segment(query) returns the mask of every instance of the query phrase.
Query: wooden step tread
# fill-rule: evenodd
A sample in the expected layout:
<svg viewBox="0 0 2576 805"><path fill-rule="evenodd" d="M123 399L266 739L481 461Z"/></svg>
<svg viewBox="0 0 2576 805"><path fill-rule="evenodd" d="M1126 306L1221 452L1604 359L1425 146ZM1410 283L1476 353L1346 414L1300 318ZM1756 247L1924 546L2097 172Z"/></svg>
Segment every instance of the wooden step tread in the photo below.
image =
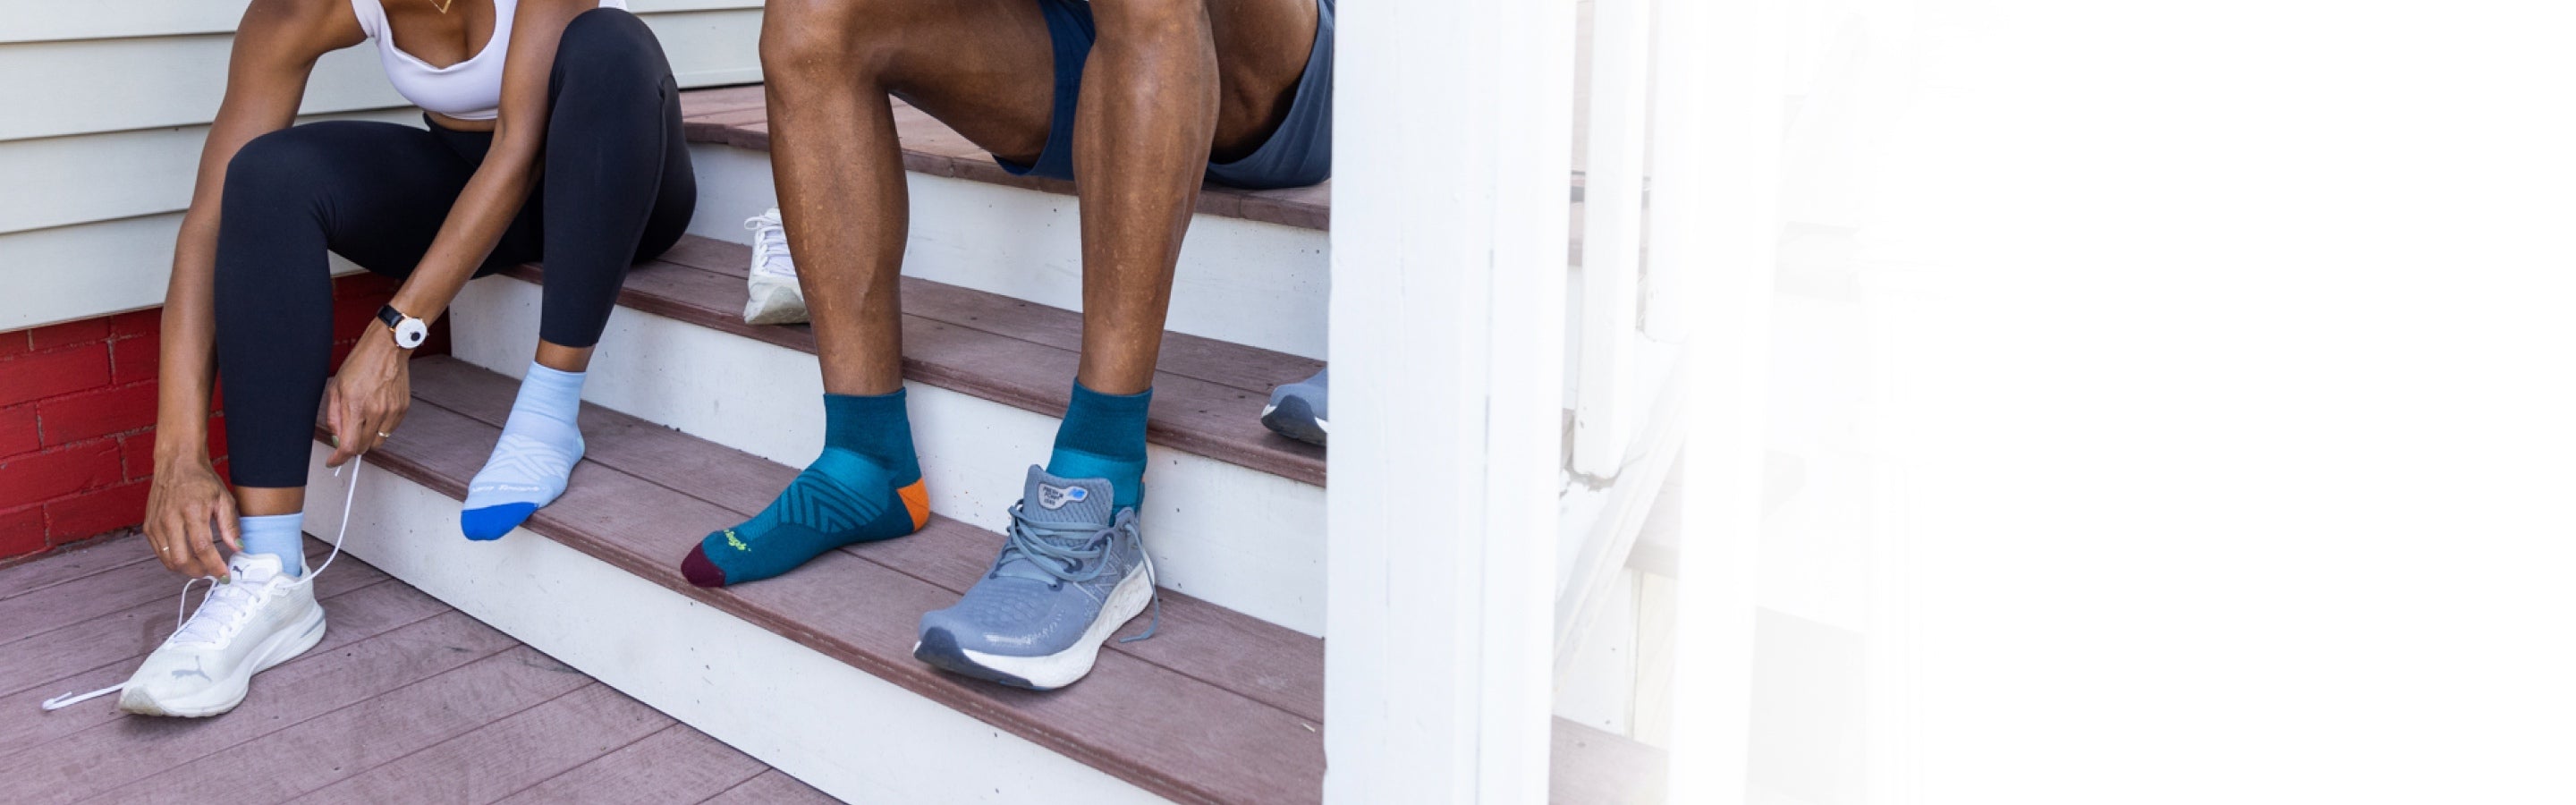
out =
<svg viewBox="0 0 2576 805"><path fill-rule="evenodd" d="M1149 640L1107 644L1091 677L1062 691L1034 693L941 673L909 656L919 614L948 605L978 578L1004 538L940 516L915 536L834 551L780 578L718 590L697 589L678 575L677 560L708 531L734 524L763 507L796 470L607 409L585 405L582 424L589 449L564 496L530 520L528 529L1163 796L1186 802L1311 802L1321 798L1324 641L1165 590L1160 631ZM457 499L488 453L515 395L515 381L448 357L429 357L412 363L413 406L401 429L368 459L373 466ZM1660 752L1560 719L1556 723L1553 802L1624 802L1659 775ZM1120 638L1142 632L1143 618L1121 630ZM1186 539L1189 535L1151 532L1147 539Z"/></svg>
<svg viewBox="0 0 2576 805"><path fill-rule="evenodd" d="M565 495L531 519L528 528L662 586L680 592L948 706L1161 795L1182 801L1242 802L1311 801L1318 795L1323 765L1321 737L1322 641L1175 593L1164 593L1162 632L1147 641L1108 644L1090 677L1067 689L1042 695L945 674L910 657L919 614L952 604L998 551L1003 537L941 517L915 536L828 553L785 577L719 590L696 589L678 574L678 560L709 531L737 524L766 504L796 470L605 409L587 406L583 413L588 452ZM371 463L457 499L488 453L514 395L514 381L449 358L423 358L413 364L414 406L391 442L371 455Z"/></svg>
<svg viewBox="0 0 2576 805"><path fill-rule="evenodd" d="M1065 410L1079 357L1081 323L1079 313L907 276L901 280L906 378L1056 417ZM1324 363L1308 358L1168 331L1160 356L1147 438L1154 443L1318 486L1326 482L1324 449L1269 432L1258 420L1271 388L1311 376ZM749 325L742 321L750 251L741 245L688 235L670 253L630 269L618 303L629 308L813 354L817 348L810 326ZM529 282L541 282L542 267L529 263L504 273Z"/></svg>
<svg viewBox="0 0 2576 805"><path fill-rule="evenodd" d="M1071 182L1010 175L989 154L937 120L897 98L892 100L898 138L907 171L1070 195L1074 193ZM752 85L681 92L684 135L690 142L720 144L766 152L770 145L763 87ZM1211 184L1204 186L1198 205L1199 213L1319 230L1329 228L1330 181L1312 187L1254 191Z"/></svg>

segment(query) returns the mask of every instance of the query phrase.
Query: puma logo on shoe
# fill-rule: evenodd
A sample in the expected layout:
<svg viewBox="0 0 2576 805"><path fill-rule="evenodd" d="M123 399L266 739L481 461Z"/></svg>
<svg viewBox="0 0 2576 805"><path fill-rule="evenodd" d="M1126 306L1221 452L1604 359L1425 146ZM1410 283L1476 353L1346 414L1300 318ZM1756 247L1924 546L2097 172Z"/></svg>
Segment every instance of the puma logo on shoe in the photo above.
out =
<svg viewBox="0 0 2576 805"><path fill-rule="evenodd" d="M195 669L187 669L173 670L170 675L174 679L192 676L212 682L211 677L203 671L202 658L195 658Z"/></svg>
<svg viewBox="0 0 2576 805"><path fill-rule="evenodd" d="M1082 487L1061 487L1040 483L1037 487L1039 494L1039 504L1043 509L1056 510L1069 503L1087 500L1088 490Z"/></svg>

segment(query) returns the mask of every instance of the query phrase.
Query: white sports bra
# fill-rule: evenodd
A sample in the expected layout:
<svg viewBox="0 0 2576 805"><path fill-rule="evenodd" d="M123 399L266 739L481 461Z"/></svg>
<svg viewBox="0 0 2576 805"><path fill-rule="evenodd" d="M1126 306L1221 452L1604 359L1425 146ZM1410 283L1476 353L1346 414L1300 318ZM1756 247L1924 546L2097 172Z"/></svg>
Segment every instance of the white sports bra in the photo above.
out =
<svg viewBox="0 0 2576 805"><path fill-rule="evenodd" d="M364 33L375 40L386 75L398 93L422 109L459 120L491 120L497 118L503 82L503 71L508 51L517 0L493 0L497 15L492 35L482 50L469 58L440 69L398 49L394 41L380 0L349 0ZM626 0L600 0L599 7L625 9Z"/></svg>

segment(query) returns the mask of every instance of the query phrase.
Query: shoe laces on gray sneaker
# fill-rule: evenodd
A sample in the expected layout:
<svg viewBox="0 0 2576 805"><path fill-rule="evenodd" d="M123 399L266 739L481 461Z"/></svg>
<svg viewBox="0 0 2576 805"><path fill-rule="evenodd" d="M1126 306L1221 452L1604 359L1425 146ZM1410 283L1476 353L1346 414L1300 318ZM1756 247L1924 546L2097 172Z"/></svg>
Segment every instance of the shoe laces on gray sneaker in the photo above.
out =
<svg viewBox="0 0 2576 805"><path fill-rule="evenodd" d="M989 574L993 578L1020 578L1047 584L1050 589L1060 589L1065 583L1086 584L1094 582L1112 566L1111 555L1121 534L1133 540L1138 561L1145 565L1149 584L1154 585L1152 619L1146 632L1118 641L1124 643L1147 639L1159 631L1159 586L1151 562L1147 561L1135 509L1119 508L1103 523L1099 515L1110 510L1109 501L1076 499L1073 503L1060 500L1052 518L1042 520L1032 516L1027 499L1014 504L1009 511L1012 522L1007 534L1008 540ZM1034 494L1045 495L1051 485L1033 484Z"/></svg>
<svg viewBox="0 0 2576 805"><path fill-rule="evenodd" d="M1044 522L1030 519L1023 504L1014 504L1009 513L1012 519L1007 544L996 561L993 576L1026 578L1059 587L1065 582L1082 583L1093 581L1105 571L1109 563L1104 561L1116 538L1122 532L1133 532L1133 510L1122 510L1111 524ZM1029 569L1038 571L1044 575L1030 574Z"/></svg>

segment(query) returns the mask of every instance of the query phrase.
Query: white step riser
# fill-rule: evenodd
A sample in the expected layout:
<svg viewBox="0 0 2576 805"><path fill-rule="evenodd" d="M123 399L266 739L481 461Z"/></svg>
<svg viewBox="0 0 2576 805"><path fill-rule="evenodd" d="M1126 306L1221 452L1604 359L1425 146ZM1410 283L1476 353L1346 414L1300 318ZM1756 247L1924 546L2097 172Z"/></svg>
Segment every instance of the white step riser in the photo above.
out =
<svg viewBox="0 0 2576 805"><path fill-rule="evenodd" d="M1323 488L1177 450L1151 445L1143 519L1148 547L1165 586L1306 634L1322 636L1325 586L1322 531L1325 497ZM591 366L585 400L790 466L803 467L818 453L823 432L820 371L809 354L621 307L614 313ZM1006 508L1019 497L1027 466L1046 459L1059 419L952 391L912 382L907 400L933 511L997 532L1007 526ZM520 280L496 277L470 282L454 306L453 353L461 360L513 377L521 376L533 354L541 290Z"/></svg>
<svg viewBox="0 0 2576 805"><path fill-rule="evenodd" d="M840 799L855 802L1127 803L1163 801L1141 789L732 616L524 529L494 543L476 543L458 537L457 501L383 470L364 469L346 548L349 553L605 683ZM317 445L311 458L311 522L335 524L345 486L320 464L329 452Z"/></svg>
<svg viewBox="0 0 2576 805"><path fill-rule="evenodd" d="M1187 236L1175 282L1167 327L1174 331L1320 359L1325 357L1329 293L1329 238L1326 232L1212 215L1198 215ZM908 172L912 211L904 274L1070 310L1080 310L1079 226L1076 202L1071 196ZM701 191L690 233L738 243L748 242L741 221L777 205L767 152L699 143L691 151Z"/></svg>

